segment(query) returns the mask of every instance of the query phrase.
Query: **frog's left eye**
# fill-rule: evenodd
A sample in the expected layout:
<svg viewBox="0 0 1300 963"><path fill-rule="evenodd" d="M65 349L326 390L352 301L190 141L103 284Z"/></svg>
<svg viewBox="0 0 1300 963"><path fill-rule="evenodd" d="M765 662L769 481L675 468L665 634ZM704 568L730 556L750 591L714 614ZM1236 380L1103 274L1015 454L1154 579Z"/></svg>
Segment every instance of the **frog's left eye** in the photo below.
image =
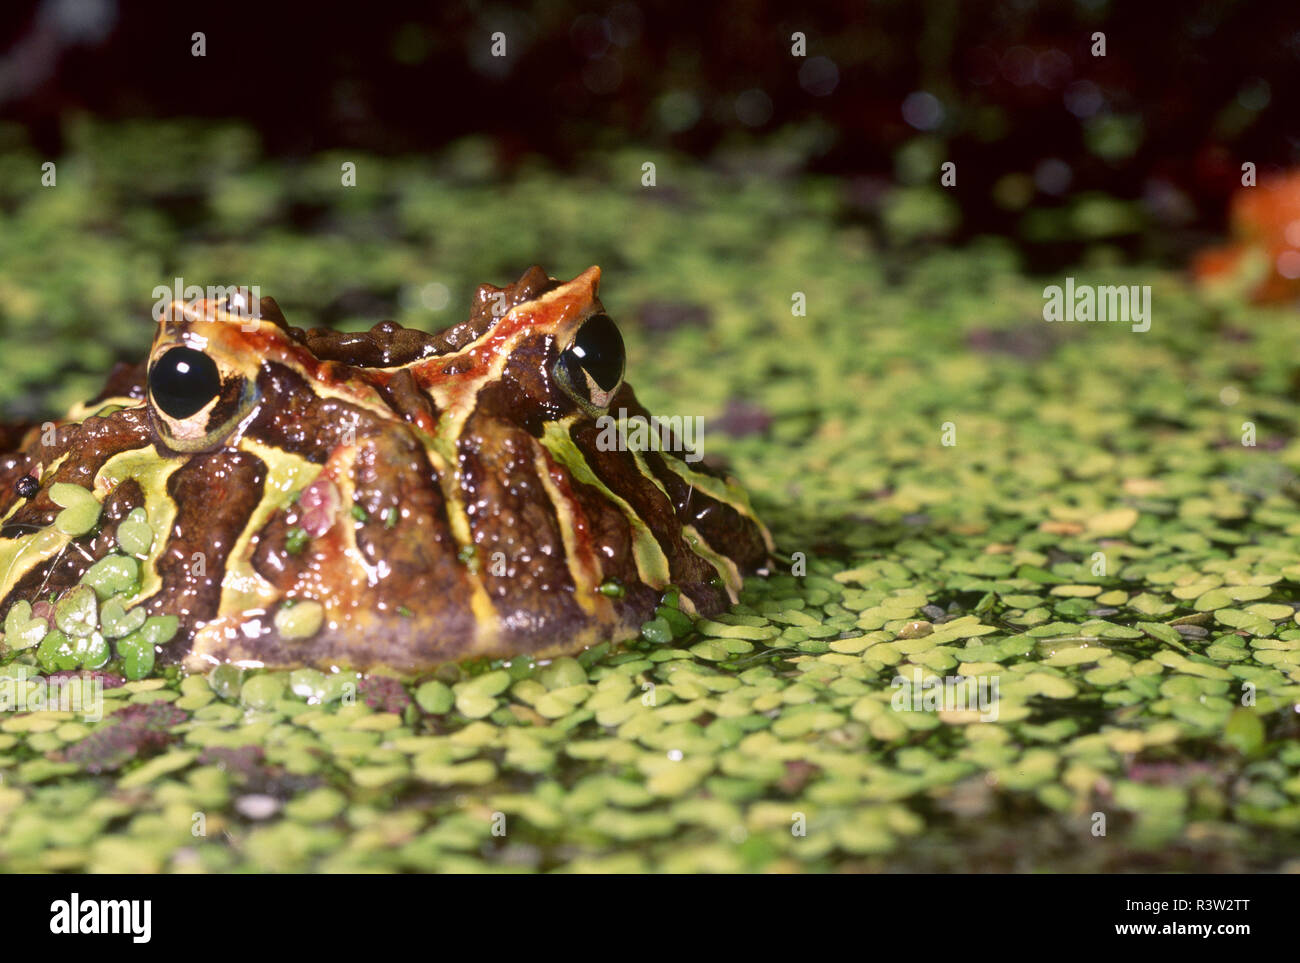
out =
<svg viewBox="0 0 1300 963"><path fill-rule="evenodd" d="M175 346L167 349L153 360L148 371L149 396L157 427L169 445L176 450L198 451L218 443L250 409L255 399L255 392L242 375L234 371L225 372L211 356L189 347Z"/></svg>
<svg viewBox="0 0 1300 963"><path fill-rule="evenodd" d="M617 326L609 316L602 313L589 316L578 330L571 344L560 353L554 368L555 378L563 390L587 411L604 411L622 383L626 360L623 340Z"/></svg>
<svg viewBox="0 0 1300 963"><path fill-rule="evenodd" d="M173 419L183 420L197 413L221 393L220 373L215 362L204 353L185 347L176 347L169 350L155 362L149 372L149 388L155 403L162 412Z"/></svg>

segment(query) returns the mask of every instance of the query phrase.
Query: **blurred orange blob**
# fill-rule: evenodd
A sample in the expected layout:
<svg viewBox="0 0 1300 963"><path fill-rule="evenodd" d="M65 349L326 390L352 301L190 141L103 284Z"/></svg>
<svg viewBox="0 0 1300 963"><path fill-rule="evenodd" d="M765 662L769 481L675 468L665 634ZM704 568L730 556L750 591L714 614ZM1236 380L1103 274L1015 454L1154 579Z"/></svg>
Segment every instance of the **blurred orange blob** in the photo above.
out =
<svg viewBox="0 0 1300 963"><path fill-rule="evenodd" d="M1285 175L1261 181L1257 186L1241 188L1233 197L1230 210L1230 243L1201 252L1194 261L1193 270L1196 280L1206 288L1238 292L1257 303L1285 302L1300 298L1300 169Z"/></svg>

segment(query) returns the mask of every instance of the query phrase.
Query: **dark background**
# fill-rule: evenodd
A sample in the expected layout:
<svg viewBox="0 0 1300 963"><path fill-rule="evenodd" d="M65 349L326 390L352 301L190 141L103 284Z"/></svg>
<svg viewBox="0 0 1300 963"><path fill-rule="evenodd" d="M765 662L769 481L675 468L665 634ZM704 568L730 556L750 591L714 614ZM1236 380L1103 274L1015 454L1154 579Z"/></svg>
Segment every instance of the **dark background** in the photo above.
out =
<svg viewBox="0 0 1300 963"><path fill-rule="evenodd" d="M57 155L68 115L81 111L109 118L192 116L241 119L257 128L269 153L292 156L342 146L385 152L431 150L470 133L491 136L507 166L535 154L567 166L588 149L635 143L676 149L721 164L734 148L768 144L768 153L741 155L777 174L807 170L844 176L848 213L869 215L880 192L907 174L906 146L920 138L927 146L918 156L957 162L962 196L961 237L984 233L1013 235L1053 260L1073 257L1071 245L1026 234L1021 213L1091 191L1140 202L1152 225L1185 239L1166 251L1181 254L1223 228L1227 197L1240 182L1241 161L1254 161L1262 174L1297 163L1300 151L1295 125L1300 58L1300 6L1292 2L1043 2L971 3L943 0L803 5L767 2L473 3L453 6L420 2L303 5L244 0L209 5L150 0L25 0L6 3L0 24L0 118L24 124L38 149ZM506 33L508 57L490 57L491 33ZM799 30L807 36L807 57L792 57L790 36ZM190 55L193 32L206 33L207 58ZM1106 33L1107 56L1091 56L1093 31ZM903 109L915 97L910 123Z"/></svg>

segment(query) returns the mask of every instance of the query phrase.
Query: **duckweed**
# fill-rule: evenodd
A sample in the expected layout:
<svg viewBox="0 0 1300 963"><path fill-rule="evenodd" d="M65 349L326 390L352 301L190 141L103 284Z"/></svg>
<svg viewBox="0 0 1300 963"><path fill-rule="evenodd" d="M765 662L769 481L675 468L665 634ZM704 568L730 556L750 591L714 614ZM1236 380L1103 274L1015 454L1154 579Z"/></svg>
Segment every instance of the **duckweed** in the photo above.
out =
<svg viewBox="0 0 1300 963"><path fill-rule="evenodd" d="M93 564L81 579L83 584L92 588L101 602L120 593L131 594L138 585L140 568L136 560L127 556L114 554L106 556Z"/></svg>
<svg viewBox="0 0 1300 963"><path fill-rule="evenodd" d="M127 555L142 558L147 556L153 544L154 532L147 520L147 512L142 508L134 508L118 526L116 533L116 540L121 551Z"/></svg>
<svg viewBox="0 0 1300 963"><path fill-rule="evenodd" d="M114 598L104 602L99 611L100 630L108 638L120 638L130 634L141 628L145 624L147 613L143 607L124 609L122 600Z"/></svg>
<svg viewBox="0 0 1300 963"><path fill-rule="evenodd" d="M82 585L74 588L65 594L55 607L55 623L60 631L71 637L87 637L98 627L98 607L94 590L88 586Z"/></svg>
<svg viewBox="0 0 1300 963"><path fill-rule="evenodd" d="M20 600L12 605L6 615L4 623L4 642L9 649L16 650L28 649L40 643L50 629L47 619L33 617L31 604L25 600Z"/></svg>
<svg viewBox="0 0 1300 963"><path fill-rule="evenodd" d="M80 665L81 659L75 643L58 629L49 631L37 648L36 656L40 666L48 672L61 671L75 669Z"/></svg>
<svg viewBox="0 0 1300 963"><path fill-rule="evenodd" d="M54 527L58 532L71 537L77 537L89 533L98 525L102 507L91 491L83 487L67 483L55 483L50 486L49 497L57 505L65 509L55 517Z"/></svg>
<svg viewBox="0 0 1300 963"><path fill-rule="evenodd" d="M240 690L239 697L244 704L254 708L267 709L274 707L283 696L286 688L287 679L283 673L265 673L250 677L243 684Z"/></svg>
<svg viewBox="0 0 1300 963"><path fill-rule="evenodd" d="M233 699L238 696L242 686L244 673L242 669L234 665L228 664L223 664L214 667L208 674L207 678L213 692L222 699Z"/></svg>
<svg viewBox="0 0 1300 963"><path fill-rule="evenodd" d="M116 645L117 654L122 661L123 671L127 679L138 680L147 677L153 670L156 659L155 646L146 639L142 631L137 631L117 640Z"/></svg>
<svg viewBox="0 0 1300 963"><path fill-rule="evenodd" d="M312 637L320 630L324 620L324 608L320 603L313 600L306 600L290 605L283 605L277 611L273 619L274 626L278 634L285 639L303 639Z"/></svg>
<svg viewBox="0 0 1300 963"><path fill-rule="evenodd" d="M168 615L164 616L151 616L146 619L139 630L140 635L148 643L156 646L168 643L175 637L179 629L179 620L177 616Z"/></svg>
<svg viewBox="0 0 1300 963"><path fill-rule="evenodd" d="M428 713L440 715L450 710L455 700L455 695L448 686L438 680L431 680L419 686L415 691L414 696L417 703L422 710Z"/></svg>
<svg viewBox="0 0 1300 963"><path fill-rule="evenodd" d="M287 534L285 538L285 550L291 555L297 555L302 553L310 542L310 535L306 530L300 527L294 527Z"/></svg>
<svg viewBox="0 0 1300 963"><path fill-rule="evenodd" d="M310 702L322 702L327 692L328 680L324 673L314 669L301 669L291 673L289 677L289 687L293 694Z"/></svg>
<svg viewBox="0 0 1300 963"><path fill-rule="evenodd" d="M660 645L667 644L673 640L673 630L667 621L661 617L657 617L641 625L641 637L651 644Z"/></svg>

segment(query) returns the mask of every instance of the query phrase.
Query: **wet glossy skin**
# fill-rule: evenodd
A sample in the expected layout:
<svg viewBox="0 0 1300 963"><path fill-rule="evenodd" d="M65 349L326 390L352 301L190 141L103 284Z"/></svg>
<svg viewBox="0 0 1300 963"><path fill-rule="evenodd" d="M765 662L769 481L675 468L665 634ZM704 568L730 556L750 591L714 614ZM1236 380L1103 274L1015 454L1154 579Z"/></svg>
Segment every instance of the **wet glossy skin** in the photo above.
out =
<svg viewBox="0 0 1300 963"><path fill-rule="evenodd" d="M135 507L144 506L156 537L137 597L151 615L177 615L182 631L158 656L196 669L225 660L251 665L418 669L471 656L554 655L634 635L668 584L681 587L684 607L715 614L733 601L743 573L765 563L770 541L736 485L668 454L599 450L595 417L608 408L646 416L626 383L605 397L594 380L587 386L602 406L580 403L556 381L557 359L575 344L584 320L604 311L597 298L598 267L562 284L534 268L508 288L480 287L470 319L436 337L385 323L362 335L292 329L269 298L262 301L259 321L233 314L226 303L174 303L160 325L147 363L115 371L102 395L56 424L54 432L0 427L0 533L0 613L19 600L46 599L75 584L92 562L112 550L116 526ZM213 401L192 416L166 394L161 367L192 355L167 353L181 346L211 358L221 385ZM104 503L99 529L74 539L49 535L59 508L48 496L56 481L82 485ZM324 623L308 637L283 637L274 618L283 605L320 602ZM599 590L621 585L621 598Z"/></svg>

